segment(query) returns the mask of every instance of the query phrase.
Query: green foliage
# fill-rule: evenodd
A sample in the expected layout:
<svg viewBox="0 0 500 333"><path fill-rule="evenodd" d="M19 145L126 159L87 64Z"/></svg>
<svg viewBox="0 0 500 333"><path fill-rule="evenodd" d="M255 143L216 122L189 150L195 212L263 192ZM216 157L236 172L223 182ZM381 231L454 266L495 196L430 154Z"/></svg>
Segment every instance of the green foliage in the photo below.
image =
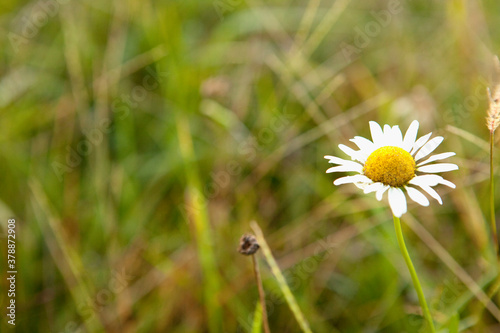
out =
<svg viewBox="0 0 500 333"><path fill-rule="evenodd" d="M369 119L406 128L415 118L421 122L420 134L432 132L446 137L438 152L454 151L460 170L449 174L457 189L437 188L445 204L426 207L411 205L402 220L404 235L437 327L444 332L488 332L497 328L497 304L485 308L478 293L493 284L497 269L488 225L489 171L488 132L484 124L492 55L500 53L499 2L432 2L319 0L99 1L42 0L29 2L11 1L0 6L2 27L0 61L0 195L1 265L7 260L4 242L8 217L17 219L17 332L258 332L258 295L250 261L235 251L240 235L250 231L249 221L257 220L291 292L313 332L418 332L423 322L411 281L397 245L389 210L371 195L362 195L354 186L334 187L324 154L343 156L337 145L356 135L367 136ZM271 332L300 332L300 328L269 267L260 260ZM7 305L6 279L2 278L0 303ZM2 316L1 331L8 332L8 325Z"/></svg>

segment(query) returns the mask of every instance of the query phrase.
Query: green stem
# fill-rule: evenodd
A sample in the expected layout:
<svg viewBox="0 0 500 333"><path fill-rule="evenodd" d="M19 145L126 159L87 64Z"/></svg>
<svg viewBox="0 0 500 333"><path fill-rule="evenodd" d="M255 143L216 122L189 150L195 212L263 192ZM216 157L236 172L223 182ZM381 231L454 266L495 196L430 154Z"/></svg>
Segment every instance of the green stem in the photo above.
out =
<svg viewBox="0 0 500 333"><path fill-rule="evenodd" d="M491 230L493 237L494 245L495 249L495 253L498 259L499 253L499 249L497 232L495 216L494 193L494 177L493 158L494 136L494 132L490 130L490 216Z"/></svg>
<svg viewBox="0 0 500 333"><path fill-rule="evenodd" d="M431 332L435 333L435 329L433 321L427 304L424 295L422 288L420 283L415 269L413 265L405 244L402 231L400 219L395 216L393 216L395 228L399 246L404 258L408 268L415 288L418 295L419 301L425 318L427 322Z"/></svg>
<svg viewBox="0 0 500 333"><path fill-rule="evenodd" d="M273 256L271 251L257 222L253 221L250 224L250 225L255 234L259 245L262 250L268 264L271 268L273 275L274 275L287 303L299 325L304 333L312 333L308 322L301 311L276 261Z"/></svg>
<svg viewBox="0 0 500 333"><path fill-rule="evenodd" d="M259 269L258 263L256 259L255 254L251 255L254 268L254 273L257 285L258 285L259 297L261 306L262 320L263 325L265 333L270 333L270 330L268 320L267 312L266 308L265 295Z"/></svg>

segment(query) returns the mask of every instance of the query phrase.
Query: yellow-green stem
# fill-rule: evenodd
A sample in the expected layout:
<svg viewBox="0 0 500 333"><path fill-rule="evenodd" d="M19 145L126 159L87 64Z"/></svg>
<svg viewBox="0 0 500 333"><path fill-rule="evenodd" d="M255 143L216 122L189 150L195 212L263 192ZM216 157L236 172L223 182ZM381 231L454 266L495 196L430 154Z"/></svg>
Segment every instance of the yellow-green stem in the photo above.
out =
<svg viewBox="0 0 500 333"><path fill-rule="evenodd" d="M496 256L499 257L499 251L497 231L496 224L495 214L494 195L494 177L493 158L494 136L494 131L490 131L490 218L491 228Z"/></svg>
<svg viewBox="0 0 500 333"><path fill-rule="evenodd" d="M393 216L396 233L399 246L404 258L410 273L414 287L415 287L424 316L428 324L429 328L431 332L435 333L435 329L433 321L427 304L425 298L419 279L408 252L404 240L400 220L397 216Z"/></svg>
<svg viewBox="0 0 500 333"><path fill-rule="evenodd" d="M272 272L275 277L282 292L289 307L298 323L301 328L302 332L307 333L312 333L308 322L299 307L276 261L273 256L271 251L264 237L263 233L258 224L254 220L249 224L253 230L267 262L270 267Z"/></svg>
<svg viewBox="0 0 500 333"><path fill-rule="evenodd" d="M265 295L259 269L258 263L254 253L252 256L251 255L254 268L254 273L257 285L258 285L259 296L261 307L262 321L265 333L270 333L270 330L268 320L267 312L266 308Z"/></svg>

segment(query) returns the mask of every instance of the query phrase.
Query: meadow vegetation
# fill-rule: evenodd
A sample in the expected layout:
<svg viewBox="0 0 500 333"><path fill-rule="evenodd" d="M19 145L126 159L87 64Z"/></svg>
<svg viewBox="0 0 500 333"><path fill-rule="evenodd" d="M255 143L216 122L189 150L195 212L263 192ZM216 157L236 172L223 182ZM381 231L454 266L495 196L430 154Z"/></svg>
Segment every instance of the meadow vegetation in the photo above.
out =
<svg viewBox="0 0 500 333"><path fill-rule="evenodd" d="M363 195L354 185L334 186L324 155L346 156L337 147L356 135L369 137L369 120L407 128L414 119L420 122L419 136L429 132L446 137L436 152L457 152L451 160L461 168L446 175L458 188L437 187L444 203L423 207L410 203L401 225L437 328L444 332L500 332L499 296L490 295L499 273L490 224L490 162L489 131L485 124L489 101L486 88L493 85L494 55L500 53L500 2L455 0L430 2L391 0L376 2L345 0L191 0L139 1L13 0L0 4L1 35L0 70L0 215L2 276L6 258L4 238L9 217L17 219L17 332L82 332L259 332L259 296L251 259L237 252L240 236L253 231L249 223L256 220L297 305L313 332L419 332L424 321L404 260L400 253L389 208L371 195ZM262 250L255 254L266 295L267 313L271 332L301 332L301 328ZM2 277L0 303L5 304L7 281ZM493 164L496 169L500 156L495 139ZM1 332L11 329L2 316ZM493 205L500 206L498 193Z"/></svg>

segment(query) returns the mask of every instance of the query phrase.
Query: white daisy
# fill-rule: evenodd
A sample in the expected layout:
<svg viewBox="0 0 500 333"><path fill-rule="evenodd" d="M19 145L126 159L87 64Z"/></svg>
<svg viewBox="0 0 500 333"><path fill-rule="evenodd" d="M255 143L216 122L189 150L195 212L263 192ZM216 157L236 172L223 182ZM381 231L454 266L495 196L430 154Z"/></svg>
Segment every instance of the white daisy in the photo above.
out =
<svg viewBox="0 0 500 333"><path fill-rule="evenodd" d="M407 204L405 193L414 201L423 206L429 206L429 201L420 190L425 192L442 204L441 196L431 187L441 184L454 188L454 184L435 173L457 170L458 166L451 163L430 163L448 158L456 154L452 152L442 153L428 157L439 145L443 141L443 137L437 137L430 139L432 132L416 140L419 124L416 120L411 123L403 139L402 133L398 126L384 125L383 130L377 122L370 121L370 126L372 141L356 135L351 141L358 146L359 150L354 150L342 144L338 145L342 151L351 157L351 161L332 156L324 156L329 162L338 165L328 169L326 173L337 172L355 172L359 174L339 178L334 181L334 185L353 183L364 191L364 193L376 192L376 198L380 201L387 190L389 203L394 216L399 217L407 211Z"/></svg>

